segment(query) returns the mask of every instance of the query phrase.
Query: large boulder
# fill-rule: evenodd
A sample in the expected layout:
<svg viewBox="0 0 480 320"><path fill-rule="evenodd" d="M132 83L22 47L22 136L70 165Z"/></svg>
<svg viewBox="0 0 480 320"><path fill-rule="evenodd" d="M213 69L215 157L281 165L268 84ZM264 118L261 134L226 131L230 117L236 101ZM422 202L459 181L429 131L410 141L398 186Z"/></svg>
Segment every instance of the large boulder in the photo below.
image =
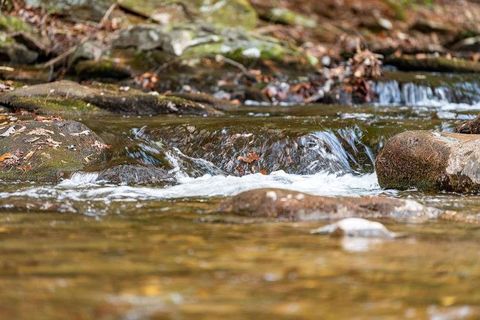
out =
<svg viewBox="0 0 480 320"><path fill-rule="evenodd" d="M97 163L105 159L107 146L100 137L83 124L74 121L52 120L32 121L16 121L3 126L0 131L0 180L7 181L32 181L55 182L75 171L82 170L85 166Z"/></svg>
<svg viewBox="0 0 480 320"><path fill-rule="evenodd" d="M475 192L480 191L480 135L451 133L441 133L426 131L408 131L399 134L390 139L376 158L376 170L380 187L404 190L411 188L416 188L422 190L432 191Z"/></svg>
<svg viewBox="0 0 480 320"><path fill-rule="evenodd" d="M282 221L307 221L341 219L355 217L371 219L379 219L386 218L398 220L424 220L438 218L441 214L440 210L424 206L412 200L405 200L374 196L366 197L329 197L317 196L298 192L280 189L259 189L244 192L223 201L220 205L219 212L228 213L250 218L267 218Z"/></svg>

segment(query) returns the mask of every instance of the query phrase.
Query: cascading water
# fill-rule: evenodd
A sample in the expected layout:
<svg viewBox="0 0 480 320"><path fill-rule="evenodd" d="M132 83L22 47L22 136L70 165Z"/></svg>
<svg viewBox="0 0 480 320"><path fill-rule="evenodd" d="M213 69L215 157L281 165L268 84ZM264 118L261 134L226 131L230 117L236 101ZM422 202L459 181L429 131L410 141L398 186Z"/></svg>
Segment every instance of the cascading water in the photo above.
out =
<svg viewBox="0 0 480 320"><path fill-rule="evenodd" d="M401 106L424 107L431 107L444 110L454 110L458 111L467 110L476 110L480 109L480 83L476 82L460 82L447 85L441 84L437 86L419 84L412 82L400 82L395 80L375 82L373 90L377 98L376 104L383 106Z"/></svg>
<svg viewBox="0 0 480 320"><path fill-rule="evenodd" d="M158 140L149 135L148 128L132 129L131 135L136 144L133 152L127 148L126 152L130 158L148 165L167 162L171 173L175 175L178 184L166 188L101 185L96 184L97 173L77 173L57 186L33 188L12 193L7 192L0 194L1 198L25 196L60 200L104 202L120 199L159 199L195 197L228 196L244 191L259 188L285 188L322 195L355 195L370 194L379 192L375 174L370 172L373 165L372 150L362 142L363 131L357 126L335 130L317 131L303 134L276 136L279 132L275 131L248 133L233 133L226 129L212 131L206 135L210 139L216 136L221 144L206 152L204 158L196 157L188 152L191 148L190 143L184 145L163 139ZM227 172L243 163L237 159L237 153L242 154L248 150L256 150L260 155L267 150L272 153L264 155L269 158L262 167L272 170L267 174L260 172ZM204 137L199 133L197 143L202 143ZM232 135L238 139L232 143ZM288 154L288 161L283 155Z"/></svg>

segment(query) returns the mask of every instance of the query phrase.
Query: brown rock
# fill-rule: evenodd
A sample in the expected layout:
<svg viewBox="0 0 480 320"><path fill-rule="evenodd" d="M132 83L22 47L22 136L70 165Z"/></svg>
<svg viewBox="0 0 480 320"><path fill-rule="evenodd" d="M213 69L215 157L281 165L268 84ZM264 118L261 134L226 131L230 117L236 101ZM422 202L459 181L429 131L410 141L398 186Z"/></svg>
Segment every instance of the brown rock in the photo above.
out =
<svg viewBox="0 0 480 320"><path fill-rule="evenodd" d="M424 206L414 201L374 196L368 197L328 197L316 196L293 191L278 189L259 189L241 193L222 202L220 206L220 211L250 218L269 218L284 221L308 221L338 219L357 217L371 219L388 218L402 220L412 220L437 218L442 211Z"/></svg>
<svg viewBox="0 0 480 320"><path fill-rule="evenodd" d="M388 141L376 160L376 170L380 186L384 188L390 188L403 190L411 188L432 191L475 192L480 191L480 135L468 135L453 133L438 133L426 131L407 131L395 136Z"/></svg>

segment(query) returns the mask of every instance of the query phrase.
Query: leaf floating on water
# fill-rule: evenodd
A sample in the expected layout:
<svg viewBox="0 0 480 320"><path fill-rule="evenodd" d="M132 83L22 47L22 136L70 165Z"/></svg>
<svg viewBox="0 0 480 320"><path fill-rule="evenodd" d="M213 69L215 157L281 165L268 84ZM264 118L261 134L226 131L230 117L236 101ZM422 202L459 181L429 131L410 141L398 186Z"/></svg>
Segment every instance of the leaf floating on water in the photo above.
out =
<svg viewBox="0 0 480 320"><path fill-rule="evenodd" d="M348 219L343 219L333 224L328 225L311 231L311 234L322 234L336 236L354 237L363 238L370 238L393 239L399 237L400 235L389 231L384 225L378 222L370 221L365 219L357 218L346 218Z"/></svg>
<svg viewBox="0 0 480 320"><path fill-rule="evenodd" d="M255 152L249 152L246 157L242 156L239 156L237 159L242 162L250 164L256 161L260 160L260 159L259 155Z"/></svg>

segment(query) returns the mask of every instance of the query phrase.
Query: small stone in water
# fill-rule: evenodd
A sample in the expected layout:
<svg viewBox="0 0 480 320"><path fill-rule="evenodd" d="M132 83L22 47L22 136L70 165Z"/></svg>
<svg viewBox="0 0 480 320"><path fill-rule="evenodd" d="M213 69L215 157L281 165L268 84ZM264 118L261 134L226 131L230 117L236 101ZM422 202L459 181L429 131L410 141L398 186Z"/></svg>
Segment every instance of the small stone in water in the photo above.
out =
<svg viewBox="0 0 480 320"><path fill-rule="evenodd" d="M392 239L398 237L398 235L389 231L383 224L359 218L346 218L348 219L343 219L333 224L318 228L311 231L311 234L326 234L334 236L358 237L361 238L375 238Z"/></svg>

